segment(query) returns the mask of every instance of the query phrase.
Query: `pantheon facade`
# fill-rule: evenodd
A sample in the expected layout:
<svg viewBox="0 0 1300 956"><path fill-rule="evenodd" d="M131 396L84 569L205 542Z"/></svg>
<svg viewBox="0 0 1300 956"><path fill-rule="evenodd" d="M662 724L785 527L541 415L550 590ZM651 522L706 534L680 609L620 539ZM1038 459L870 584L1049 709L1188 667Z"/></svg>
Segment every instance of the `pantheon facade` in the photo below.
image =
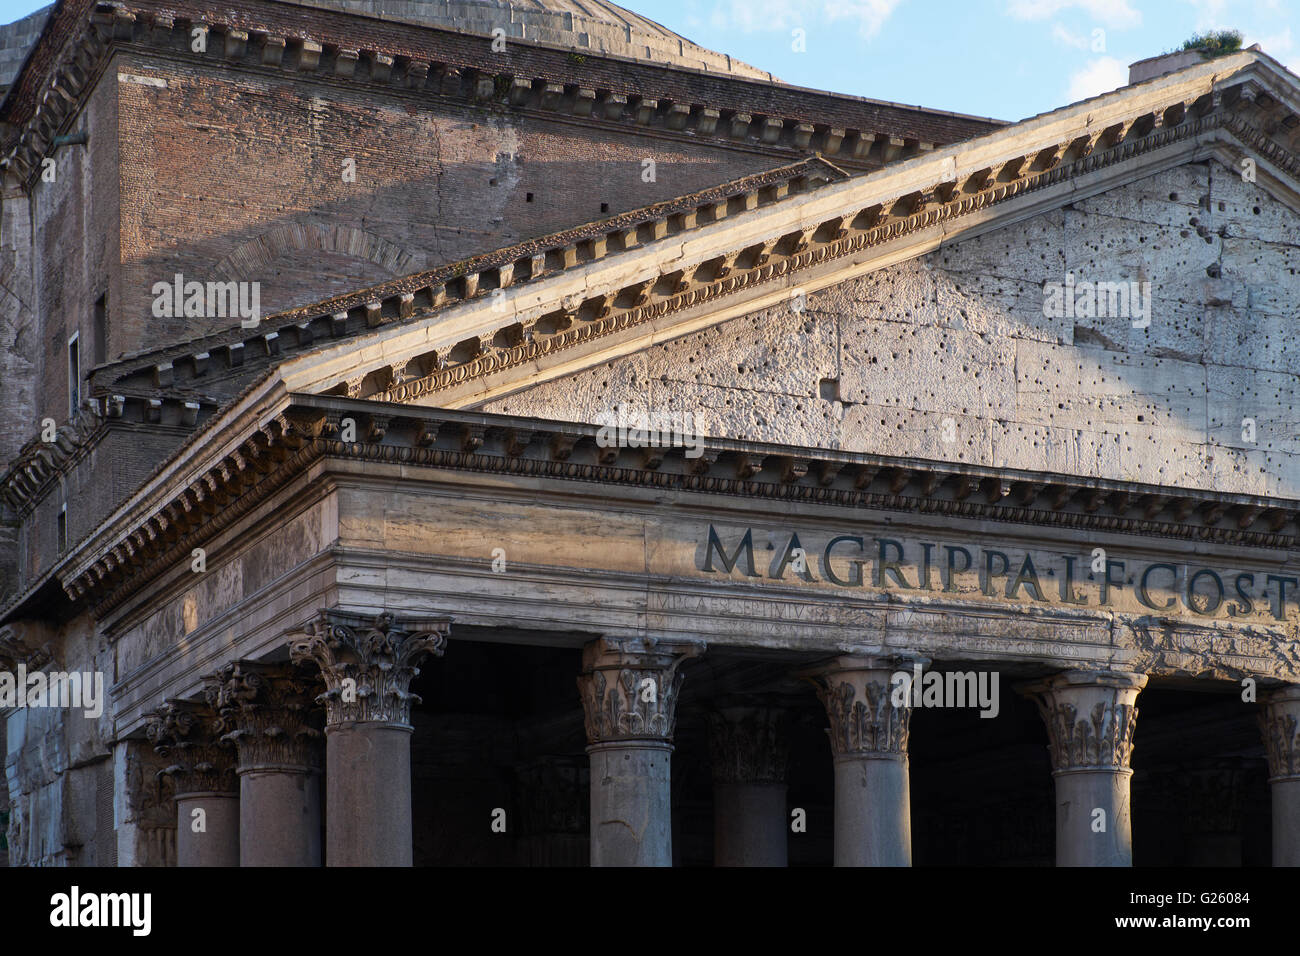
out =
<svg viewBox="0 0 1300 956"><path fill-rule="evenodd" d="M1300 865L1300 349L1300 80L1258 48L1207 60L1194 52L1138 62L1121 89L1015 123L798 88L602 0L303 0L64 0L0 31L0 398L0 724L5 730L4 849L10 866L709 865Z"/></svg>

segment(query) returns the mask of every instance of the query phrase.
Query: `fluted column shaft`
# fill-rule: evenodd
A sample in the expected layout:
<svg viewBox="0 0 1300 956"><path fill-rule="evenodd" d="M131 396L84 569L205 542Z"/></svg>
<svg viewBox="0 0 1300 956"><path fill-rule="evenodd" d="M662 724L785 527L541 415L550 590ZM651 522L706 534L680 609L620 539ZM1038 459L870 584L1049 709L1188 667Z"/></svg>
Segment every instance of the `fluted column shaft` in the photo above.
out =
<svg viewBox="0 0 1300 956"><path fill-rule="evenodd" d="M326 864L330 866L411 866L413 862L411 788L411 706L420 699L408 689L419 670L416 664L427 655L443 656L451 620L445 618L397 619L391 614L367 616L324 610L290 646L292 660L317 664L327 690L320 698L326 710Z"/></svg>
<svg viewBox="0 0 1300 956"><path fill-rule="evenodd" d="M1069 671L1023 688L1036 702L1047 727L1056 793L1056 861L1058 866L1131 867L1132 863L1131 755L1137 715L1136 700L1147 679L1145 675L1108 671Z"/></svg>
<svg viewBox="0 0 1300 956"><path fill-rule="evenodd" d="M910 694L894 699L892 677L899 670L900 662L876 658L849 656L838 658L831 666L811 676L829 718L835 782L834 801L834 865L839 866L910 866L912 862L910 807L910 783L907 747L911 712Z"/></svg>
<svg viewBox="0 0 1300 956"><path fill-rule="evenodd" d="M1279 867L1300 866L1300 685L1288 685L1265 696L1261 724L1268 760L1272 810L1272 865Z"/></svg>
<svg viewBox="0 0 1300 956"><path fill-rule="evenodd" d="M676 704L683 678L679 666L687 658L702 652L702 645L685 643L657 643L641 639L619 640L603 638L586 645L578 685L584 708L590 760L591 840L591 866L672 866L670 763Z"/></svg>

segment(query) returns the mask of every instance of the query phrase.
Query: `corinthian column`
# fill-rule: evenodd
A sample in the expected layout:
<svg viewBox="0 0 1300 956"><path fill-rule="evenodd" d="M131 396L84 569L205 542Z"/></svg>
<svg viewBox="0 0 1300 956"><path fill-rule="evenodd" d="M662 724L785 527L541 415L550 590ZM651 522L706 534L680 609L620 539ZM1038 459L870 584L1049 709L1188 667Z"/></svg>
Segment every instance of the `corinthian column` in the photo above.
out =
<svg viewBox="0 0 1300 956"><path fill-rule="evenodd" d="M838 658L832 665L810 676L829 717L835 781L834 810L834 865L839 866L910 866L912 861L910 823L910 789L907 747L911 712L910 695L904 695L898 704L894 703L892 677L898 670L895 662L874 658L847 656Z"/></svg>
<svg viewBox="0 0 1300 956"><path fill-rule="evenodd" d="M1267 752L1272 809L1272 866L1300 867L1300 685L1289 685L1269 693L1264 699L1264 706L1260 721Z"/></svg>
<svg viewBox="0 0 1300 956"><path fill-rule="evenodd" d="M319 866L321 862L318 746L322 734L313 724L314 684L290 666L236 660L224 666L208 681L207 698L220 717L227 738L236 744L240 787L240 857L242 866Z"/></svg>
<svg viewBox="0 0 1300 956"><path fill-rule="evenodd" d="M184 867L236 867L240 861L238 788L233 745L222 739L223 730L216 714L204 703L172 698L160 710L148 715L147 735L167 764L162 772L173 780L178 825L176 843L177 865Z"/></svg>
<svg viewBox="0 0 1300 956"><path fill-rule="evenodd" d="M398 619L387 613L372 617L324 610L289 647L294 662L313 661L319 668L327 690L320 698L326 709L326 865L331 866L412 866L410 710L419 697L409 692L410 681L420 672L416 665L425 655L443 656L449 631L450 619Z"/></svg>
<svg viewBox="0 0 1300 956"><path fill-rule="evenodd" d="M1056 860L1058 866L1132 866L1130 764L1137 713L1136 700L1147 679L1145 675L1106 671L1068 671L1022 689L1037 702L1047 728L1056 792Z"/></svg>
<svg viewBox="0 0 1300 956"><path fill-rule="evenodd" d="M584 709L590 764L591 835L590 848L592 866L672 866L670 768L676 704L683 677L679 669L682 661L701 652L701 644L600 639L585 646L582 675L577 679Z"/></svg>
<svg viewBox="0 0 1300 956"><path fill-rule="evenodd" d="M786 712L781 708L769 706L726 706L708 715L714 791L715 866L761 866L782 867L787 865L786 778L789 751Z"/></svg>

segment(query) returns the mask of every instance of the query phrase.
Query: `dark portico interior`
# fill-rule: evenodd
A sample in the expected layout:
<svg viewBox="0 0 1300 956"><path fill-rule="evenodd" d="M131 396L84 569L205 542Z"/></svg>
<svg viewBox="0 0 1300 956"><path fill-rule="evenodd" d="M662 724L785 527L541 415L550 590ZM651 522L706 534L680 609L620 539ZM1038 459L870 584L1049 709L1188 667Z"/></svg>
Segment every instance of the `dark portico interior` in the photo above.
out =
<svg viewBox="0 0 1300 956"><path fill-rule="evenodd" d="M589 858L589 773L582 710L576 686L584 634L551 646L502 642L519 636L486 632L452 642L444 659L427 661L411 688L424 699L413 714L414 849L416 865L587 865ZM1134 865L1269 865L1271 833L1267 771L1253 704L1242 701L1236 684L1173 685L1154 679L1139 695L1132 778ZM920 866L1053 865L1055 807L1047 731L1034 703L1015 689L1038 674L1023 666L999 671L997 716L982 718L978 708L914 708L909 741L914 864ZM833 857L833 765L825 712L814 691L797 673L818 659L805 654L714 649L685 665L672 760L673 854L675 866L714 865L714 794L707 713L720 704L759 703L784 709L789 745L787 811L805 810L806 831L786 833L790 866L830 865ZM987 671L987 665L937 660L927 670Z"/></svg>

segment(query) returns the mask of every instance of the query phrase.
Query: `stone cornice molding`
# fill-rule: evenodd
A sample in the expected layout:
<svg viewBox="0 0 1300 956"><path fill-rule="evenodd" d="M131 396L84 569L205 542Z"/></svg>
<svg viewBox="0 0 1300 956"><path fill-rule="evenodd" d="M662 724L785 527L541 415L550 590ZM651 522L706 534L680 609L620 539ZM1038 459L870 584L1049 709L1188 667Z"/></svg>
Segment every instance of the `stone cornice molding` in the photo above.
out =
<svg viewBox="0 0 1300 956"><path fill-rule="evenodd" d="M133 427L173 429L176 434L183 435L193 429L197 423L217 410L218 403L211 399L192 400L181 396L159 396L146 393L135 395L112 394L99 398L90 398L74 418L57 426L55 439L47 442L39 434L24 445L10 466L0 477L0 500L12 507L19 518L24 518L100 443L111 428L123 424Z"/></svg>
<svg viewBox="0 0 1300 956"><path fill-rule="evenodd" d="M149 714L146 732L156 752L169 763L161 772L172 778L176 796L207 792L234 793L238 791L234 746L223 738L224 728L217 714L206 703L181 699L167 700L159 710Z"/></svg>
<svg viewBox="0 0 1300 956"><path fill-rule="evenodd" d="M586 645L583 654L583 671L577 680L583 705L587 738L590 746L641 743L670 746L675 726L675 712L684 676L680 669L685 660L698 656L704 652L703 642L657 642L647 639L626 639L601 638Z"/></svg>
<svg viewBox="0 0 1300 956"><path fill-rule="evenodd" d="M322 457L381 462L509 476L547 478L952 517L1064 529L1079 529L1284 550L1300 545L1300 502L1071 476L720 439L705 438L699 458L686 458L684 448L645 449L600 447L598 426L317 396L293 396L249 432L244 442L192 462L185 474L153 491L150 506L129 509L130 518L104 527L97 542L60 581L71 599L91 601L98 614L117 606L147 580L189 559L190 551L235 522ZM340 441L342 419L352 419L359 441Z"/></svg>
<svg viewBox="0 0 1300 956"><path fill-rule="evenodd" d="M0 479L0 499L14 508L19 515L24 515L35 501L39 500L69 467L82 457L102 427L102 420L91 407L81 409L69 420L57 425L54 439L46 442L38 435L24 444Z"/></svg>
<svg viewBox="0 0 1300 956"><path fill-rule="evenodd" d="M418 664L425 656L443 657L451 624L451 618L399 618L386 612L372 617L333 610L322 610L289 644L291 659L297 663L316 664L327 689L316 699L326 707L326 728L357 722L370 722L410 728L411 706L422 699L409 691L410 681L420 673Z"/></svg>
<svg viewBox="0 0 1300 956"><path fill-rule="evenodd" d="M968 223L988 226L982 214L1004 203L1067 183L1077 177L1120 166L1136 157L1222 131L1250 148L1265 151L1270 162L1300 181L1300 159L1239 118L1225 118L1215 114L1175 127L1163 128L1135 142L1125 142L1108 151L942 203L930 200L939 193L914 191L846 214L837 213L820 222L782 231L756 243L747 238L741 246L689 263L675 261L652 281L641 280L563 305L559 309L477 333L481 347L466 349L462 341L419 355L417 361L432 371L400 382L395 375L377 379L364 369L357 378L360 388L346 394L397 402L429 401L454 405L476 384L475 401L505 389L489 381L513 370L528 371L603 339L643 326L660 325L673 316L715 302L720 307L739 294L769 288L777 292L800 281L800 274L841 261L853 266L869 251L880 250L935 229L944 230L944 241L955 241ZM822 279L808 291L815 291L836 279ZM770 306L767 301L753 305L754 309ZM306 390L332 391L314 386Z"/></svg>
<svg viewBox="0 0 1300 956"><path fill-rule="evenodd" d="M306 772L320 767L319 745L323 735L317 726L315 699L317 695L316 682L298 669L287 665L242 660L229 662L205 680L205 697L218 716L222 728L221 740L233 742L239 755L238 774L265 770Z"/></svg>
<svg viewBox="0 0 1300 956"><path fill-rule="evenodd" d="M1265 694L1259 720L1266 751L1270 782L1300 780L1300 685L1288 685Z"/></svg>
<svg viewBox="0 0 1300 956"><path fill-rule="evenodd" d="M431 26L389 24L339 11L312 9L292 19L259 3L232 2L216 8L135 1L130 3L79 3L43 32L33 58L4 102L8 120L19 128L6 144L3 164L29 189L58 135L72 125L110 55L118 48L271 74L300 75L326 85L346 85L424 97L467 108L521 111L599 125L617 124L666 136L708 140L778 154L820 151L864 168L885 163L1003 125L998 121L769 84L765 82L621 60L592 53L577 57L512 38L502 53L491 52L492 38L461 34ZM194 51L190 40L194 29L206 33L205 50Z"/></svg>
<svg viewBox="0 0 1300 956"><path fill-rule="evenodd" d="M318 457L323 448L315 444L310 433L288 416L276 415L268 420L221 460L187 483L183 491L171 498L98 559L89 573L76 576L83 586L119 575L124 568L152 555L156 570L170 561L187 560L197 540L191 533L201 524L210 524L213 531L237 521L274 490ZM86 592L75 585L68 595L77 600Z"/></svg>
<svg viewBox="0 0 1300 956"><path fill-rule="evenodd" d="M1147 675L1112 671L1068 671L1043 681L1029 684L1018 689L1036 702L1046 725L1054 774L1096 771L1128 772L1138 711L1136 705L1137 696L1147 681Z"/></svg>

